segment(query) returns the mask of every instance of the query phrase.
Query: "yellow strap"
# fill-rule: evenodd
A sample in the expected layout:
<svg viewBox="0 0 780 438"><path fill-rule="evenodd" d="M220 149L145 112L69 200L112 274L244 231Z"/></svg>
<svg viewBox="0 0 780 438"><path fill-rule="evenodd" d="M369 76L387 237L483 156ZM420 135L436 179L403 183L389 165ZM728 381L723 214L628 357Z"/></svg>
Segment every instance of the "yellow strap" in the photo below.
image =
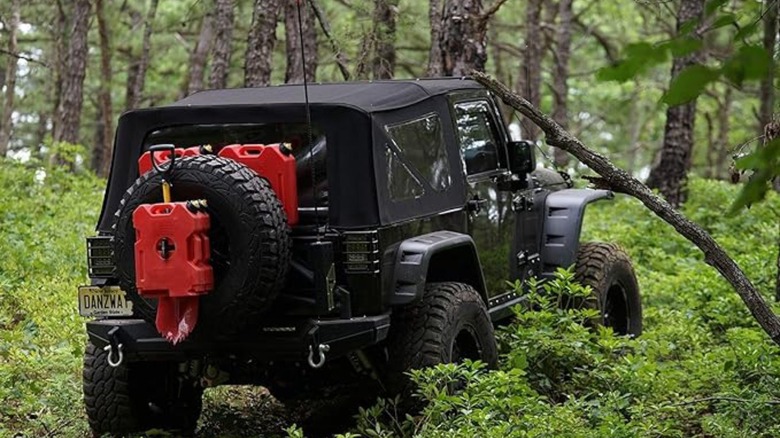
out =
<svg viewBox="0 0 780 438"><path fill-rule="evenodd" d="M162 182L163 200L164 203L170 203L171 201L171 187L169 183L167 181L163 180Z"/></svg>

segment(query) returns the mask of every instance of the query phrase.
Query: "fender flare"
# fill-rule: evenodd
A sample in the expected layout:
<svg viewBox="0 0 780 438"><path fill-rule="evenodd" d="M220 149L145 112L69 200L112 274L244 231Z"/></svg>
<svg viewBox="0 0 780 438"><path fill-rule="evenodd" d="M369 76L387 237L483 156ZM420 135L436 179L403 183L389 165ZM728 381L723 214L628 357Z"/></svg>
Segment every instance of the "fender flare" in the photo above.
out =
<svg viewBox="0 0 780 438"><path fill-rule="evenodd" d="M425 290L426 283L433 281L455 281L469 284L474 287L487 303L486 287L482 270L475 244L469 235L451 231L438 231L403 240L399 243L395 255L394 266L388 304L392 306L407 304L421 298Z"/></svg>
<svg viewBox="0 0 780 438"><path fill-rule="evenodd" d="M541 257L544 276L549 276L559 267L567 268L575 263L580 244L580 238L586 205L599 200L614 198L614 193L607 190L579 189L564 189L549 194L546 199L544 209L543 231L541 245Z"/></svg>

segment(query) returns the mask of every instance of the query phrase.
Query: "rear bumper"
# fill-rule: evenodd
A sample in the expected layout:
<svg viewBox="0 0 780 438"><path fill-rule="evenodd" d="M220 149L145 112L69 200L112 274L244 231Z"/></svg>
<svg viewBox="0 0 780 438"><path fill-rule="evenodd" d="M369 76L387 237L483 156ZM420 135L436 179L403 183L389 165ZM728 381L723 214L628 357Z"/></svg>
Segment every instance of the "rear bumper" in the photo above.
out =
<svg viewBox="0 0 780 438"><path fill-rule="evenodd" d="M332 358L379 343L387 337L390 325L390 315L383 315L344 319L303 319L265 326L253 329L233 340L224 341L204 340L194 333L192 337L174 346L160 336L153 324L140 319L106 319L87 322L87 332L91 343L100 348L109 345L112 331L117 342L122 344L125 356L130 360L153 359L184 359L201 357L205 355L230 357L235 356L247 357L263 361L305 361L311 348L315 348L321 344L329 346L328 357Z"/></svg>

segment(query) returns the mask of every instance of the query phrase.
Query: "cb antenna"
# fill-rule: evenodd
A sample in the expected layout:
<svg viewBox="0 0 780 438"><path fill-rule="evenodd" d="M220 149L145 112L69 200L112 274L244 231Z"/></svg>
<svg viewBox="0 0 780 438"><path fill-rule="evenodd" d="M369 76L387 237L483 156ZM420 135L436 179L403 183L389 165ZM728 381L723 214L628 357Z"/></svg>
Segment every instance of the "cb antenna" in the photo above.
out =
<svg viewBox="0 0 780 438"><path fill-rule="evenodd" d="M312 201L314 205L315 225L317 232L317 241L321 240L322 231L320 225L318 206L316 182L316 171L313 151L315 146L312 132L311 111L308 90L308 77L304 37L303 32L302 7L302 0L296 0L296 5L299 40L300 44L302 71L303 73L303 83L305 103L306 131L309 147L309 161L311 173L311 189Z"/></svg>

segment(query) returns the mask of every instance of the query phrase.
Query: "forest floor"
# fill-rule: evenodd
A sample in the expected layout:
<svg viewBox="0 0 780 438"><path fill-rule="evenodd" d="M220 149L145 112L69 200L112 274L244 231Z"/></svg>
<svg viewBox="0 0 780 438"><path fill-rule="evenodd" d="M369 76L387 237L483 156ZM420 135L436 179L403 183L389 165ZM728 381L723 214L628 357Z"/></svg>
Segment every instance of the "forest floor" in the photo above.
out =
<svg viewBox="0 0 780 438"><path fill-rule="evenodd" d="M463 398L437 399L414 428L424 436L755 436L780 436L776 407L780 400L780 351L758 328L735 293L706 265L698 251L632 200L620 199L615 204L603 203L592 208L586 221L586 239L618 241L634 259L645 303L645 333L639 340L621 340L608 333L591 336L551 319L554 331L521 315L519 324L499 334L504 354L501 372L480 372L465 408ZM74 175L58 169L37 170L29 165L0 163L0 278L0 437L87 436L88 431L81 400L81 363L85 343L84 320L77 314L75 290L86 281L84 238L92 234L100 209L105 182L88 174ZM767 298L773 289L780 197L776 196L732 218L725 214L738 189L725 183L693 179L685 213L701 224L731 252ZM284 429L298 420L296 410L283 407L261 387L208 389L198 436L242 436L285 435ZM517 393L497 401L479 392L498 384ZM382 429L382 419L362 419L363 431L369 426ZM529 406L529 399L535 402L524 418L512 403ZM503 418L498 401L509 405L514 413ZM477 416L482 409L496 415Z"/></svg>

